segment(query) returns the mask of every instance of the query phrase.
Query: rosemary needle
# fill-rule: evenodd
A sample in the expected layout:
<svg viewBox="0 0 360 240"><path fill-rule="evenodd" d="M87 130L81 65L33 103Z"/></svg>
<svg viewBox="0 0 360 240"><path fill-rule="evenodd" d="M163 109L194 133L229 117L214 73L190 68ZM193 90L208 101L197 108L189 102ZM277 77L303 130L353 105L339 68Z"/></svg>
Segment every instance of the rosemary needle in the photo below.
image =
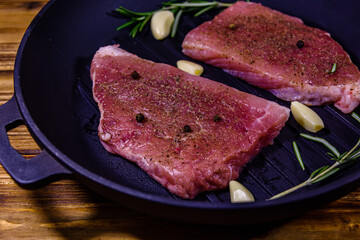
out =
<svg viewBox="0 0 360 240"><path fill-rule="evenodd" d="M293 146L296 157L303 171L304 170L305 170L304 164L299 150L297 145L295 141L293 141Z"/></svg>
<svg viewBox="0 0 360 240"><path fill-rule="evenodd" d="M317 137L313 137L313 136L306 134L302 133L299 135L309 140L311 140L316 142L321 143L326 147L337 157L341 156L340 155L339 151L332 145L326 140L322 138Z"/></svg>
<svg viewBox="0 0 360 240"><path fill-rule="evenodd" d="M335 63L334 63L330 71L328 72L330 73L334 73L335 72L337 68L337 64Z"/></svg>
<svg viewBox="0 0 360 240"><path fill-rule="evenodd" d="M183 11L181 8L177 13L175 17L175 18L171 31L171 35L169 36L174 37L175 37L177 31L181 16L182 16Z"/></svg>
<svg viewBox="0 0 360 240"><path fill-rule="evenodd" d="M360 117L357 113L353 112L352 112L351 116L360 123Z"/></svg>

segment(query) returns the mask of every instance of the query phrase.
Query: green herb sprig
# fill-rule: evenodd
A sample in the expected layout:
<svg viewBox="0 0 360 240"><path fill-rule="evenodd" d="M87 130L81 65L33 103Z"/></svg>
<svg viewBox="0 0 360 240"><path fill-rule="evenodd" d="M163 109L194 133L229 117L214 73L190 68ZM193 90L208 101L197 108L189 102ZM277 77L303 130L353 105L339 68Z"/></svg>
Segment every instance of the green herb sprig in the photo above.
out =
<svg viewBox="0 0 360 240"><path fill-rule="evenodd" d="M351 163L356 159L360 157L360 149L358 149L360 145L360 138L355 145L350 151L340 154L338 150L326 140L322 138L316 137L306 134L299 134L303 137L309 140L321 143L331 151L327 154L336 162L331 166L327 165L319 168L311 173L310 177L307 180L300 184L287 190L276 195L268 199L271 200L282 197L291 193L299 189L313 184L323 180L327 178L340 170L340 166L346 163Z"/></svg>
<svg viewBox="0 0 360 240"><path fill-rule="evenodd" d="M125 17L130 18L130 20L117 28L116 30L120 30L127 27L133 27L129 35L134 38L138 33L140 33L149 22L154 13L160 10L169 10L173 12L175 19L171 29L171 34L169 35L173 38L176 34L181 17L184 12L195 12L194 16L196 17L212 9L218 8L229 7L234 3L226 3L215 1L190 0L183 2L179 2L175 0L171 0L167 2L163 2L161 8L153 11L147 12L135 12L125 8L121 6L113 11Z"/></svg>

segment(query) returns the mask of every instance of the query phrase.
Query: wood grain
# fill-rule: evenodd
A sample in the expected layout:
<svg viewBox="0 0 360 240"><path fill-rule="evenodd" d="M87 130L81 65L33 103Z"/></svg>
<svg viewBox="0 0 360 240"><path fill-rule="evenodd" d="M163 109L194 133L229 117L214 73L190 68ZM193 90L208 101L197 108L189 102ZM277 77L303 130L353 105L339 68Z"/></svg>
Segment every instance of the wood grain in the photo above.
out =
<svg viewBox="0 0 360 240"><path fill-rule="evenodd" d="M76 181L72 180L62 180L48 185L39 189L27 190L19 187L4 170L0 165L0 239L125 239L129 240L140 239L299 239L359 239L360 233L360 188L339 200L295 218L273 223L251 226L220 227L203 226L178 223L156 218L126 208L95 193ZM16 52L24 32L35 15L47 1L14 0L0 0L0 104L3 104L10 99L13 94L13 68ZM8 136L13 147L26 158L30 158L42 152L28 132L25 126L20 126L8 132Z"/></svg>

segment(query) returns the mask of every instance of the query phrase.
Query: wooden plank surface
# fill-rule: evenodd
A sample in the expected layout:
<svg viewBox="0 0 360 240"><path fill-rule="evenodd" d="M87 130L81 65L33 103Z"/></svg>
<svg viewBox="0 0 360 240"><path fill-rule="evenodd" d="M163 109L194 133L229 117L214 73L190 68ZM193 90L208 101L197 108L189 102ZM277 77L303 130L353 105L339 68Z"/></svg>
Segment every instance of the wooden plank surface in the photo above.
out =
<svg viewBox="0 0 360 240"><path fill-rule="evenodd" d="M298 217L274 223L251 226L221 227L217 226L213 227L178 223L152 217L121 206L95 193L74 180L62 180L36 190L27 190L20 187L14 182L0 165L0 239L144 239L360 239L360 189L357 190L341 199L316 210L306 213ZM13 66L17 49L22 36L27 27L35 15L47 1L14 0L0 0L0 105L9 100L13 94ZM12 130L8 134L11 143L17 151L29 159L42 151L32 139L25 126L21 126Z"/></svg>

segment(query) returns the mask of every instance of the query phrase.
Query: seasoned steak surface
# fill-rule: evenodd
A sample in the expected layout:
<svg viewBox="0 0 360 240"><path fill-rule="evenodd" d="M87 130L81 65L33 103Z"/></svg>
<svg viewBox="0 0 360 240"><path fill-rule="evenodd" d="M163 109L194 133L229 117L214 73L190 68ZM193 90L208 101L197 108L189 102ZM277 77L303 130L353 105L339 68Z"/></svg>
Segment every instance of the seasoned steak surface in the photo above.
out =
<svg viewBox="0 0 360 240"><path fill-rule="evenodd" d="M271 144L289 117L289 110L273 102L245 93L208 79L191 75L169 65L157 63L142 59L115 46L108 46L99 49L93 59L91 67L91 77L93 81L93 95L99 106L101 117L99 127L99 136L106 149L136 163L152 177L175 194L183 198L193 198L200 192L225 188L230 180L237 178L242 167L265 146Z"/></svg>
<svg viewBox="0 0 360 240"><path fill-rule="evenodd" d="M360 94L360 73L356 66L352 63L348 55L337 42L333 40L327 32L304 25L301 19L287 15L263 6L261 4L239 1L234 4L219 14L212 20L202 24L188 33L183 42L183 52L193 58L219 67L233 75L243 79L256 86L267 89L279 98L289 101L299 101L311 105L318 105L332 103L344 113L349 113L359 104ZM336 62L336 72L330 72Z"/></svg>

